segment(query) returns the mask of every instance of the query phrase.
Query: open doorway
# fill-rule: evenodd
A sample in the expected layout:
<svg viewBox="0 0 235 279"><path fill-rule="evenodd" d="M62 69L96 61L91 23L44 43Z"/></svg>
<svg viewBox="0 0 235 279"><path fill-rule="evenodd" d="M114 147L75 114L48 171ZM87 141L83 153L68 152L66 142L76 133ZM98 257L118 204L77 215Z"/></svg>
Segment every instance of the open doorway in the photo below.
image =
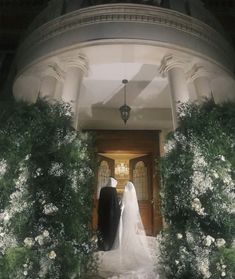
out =
<svg viewBox="0 0 235 279"><path fill-rule="evenodd" d="M99 166L98 187L104 185L105 181L102 180L105 179L105 171L106 171L110 172L110 176L113 176L118 182L117 187L117 191L121 196L124 190L124 187L127 182L128 181L132 179L132 173L130 172L130 168L132 164L132 160L136 158L143 156L147 154L140 154L120 153L100 153L98 154L99 158L99 162L101 162ZM104 174L101 173L104 172ZM109 162L106 161L108 160Z"/></svg>
<svg viewBox="0 0 235 279"><path fill-rule="evenodd" d="M99 197L99 193L101 188L106 184L110 175L118 181L117 188L118 195L121 200L123 194L124 188L126 184L129 180L132 181L135 187L142 220L145 230L148 235L153 235L153 196L151 174L151 159L152 159L150 154L141 154L119 153L104 153L98 154L99 160L98 174L97 193L97 198Z"/></svg>
<svg viewBox="0 0 235 279"><path fill-rule="evenodd" d="M134 183L137 195L142 221L147 235L154 235L159 232L162 226L162 219L160 214L159 187L159 178L155 171L155 159L159 156L158 135L158 131L97 131L97 150L98 162L97 181L94 206L93 219L93 227L97 228L97 209L99 193L100 190L107 182L108 177L112 176L118 181L117 190L120 199L121 199L126 182L129 180Z"/></svg>

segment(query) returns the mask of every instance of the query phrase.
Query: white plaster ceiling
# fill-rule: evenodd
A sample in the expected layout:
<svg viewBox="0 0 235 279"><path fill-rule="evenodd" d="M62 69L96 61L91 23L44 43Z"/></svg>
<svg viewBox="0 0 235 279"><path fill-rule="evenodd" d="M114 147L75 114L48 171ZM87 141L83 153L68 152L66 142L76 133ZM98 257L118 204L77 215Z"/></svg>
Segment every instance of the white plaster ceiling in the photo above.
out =
<svg viewBox="0 0 235 279"><path fill-rule="evenodd" d="M159 66L157 65L138 63L118 63L117 62L102 64L90 64L88 76L84 78L79 101L79 123L81 127L90 128L97 127L95 128L120 129L162 129L165 127L170 128L172 124L171 115L169 91L169 86L167 80L162 78L159 73ZM125 126L120 116L119 108L124 104L124 86L122 82L123 79L127 79L128 83L126 86L126 102L131 108L130 118Z"/></svg>
<svg viewBox="0 0 235 279"><path fill-rule="evenodd" d="M170 104L169 93L167 89L168 85L167 80L160 77L158 66L154 65L137 63L111 63L107 64L91 65L88 76L84 80L80 98L80 107L93 107L114 108L118 108L124 103L124 86L122 83L122 79L127 79L128 83L126 86L126 96L127 104L133 108L170 108Z"/></svg>
<svg viewBox="0 0 235 279"><path fill-rule="evenodd" d="M79 124L80 128L91 129L142 129L146 130L159 129L172 129L172 119L170 95L170 90L168 80L160 75L159 70L162 57L168 53L172 53L185 55L185 50L178 51L165 48L147 45L125 44L101 45L103 44L81 48L78 53L77 48L63 52L42 61L40 65L33 65L22 75L18 76L13 88L15 95L20 99L25 99L30 102L34 102L40 89L40 81L37 77L37 68L42 68L55 62L63 69L63 61L70 57L75 57L80 53L84 54L88 59L88 72L83 80L78 104L79 110ZM216 73L215 77L211 79L211 85L214 98L218 102L228 98L235 99L233 92L235 92L235 84L234 80L218 68L218 66L202 58L188 54L190 62L184 72L188 72L194 64L205 65L205 67ZM126 87L127 99L127 103L131 108L130 118L125 126L120 116L119 107L123 105L124 101L124 86L122 83L123 78L129 81ZM188 80L188 84L190 99L194 100L197 98L194 85L192 81Z"/></svg>

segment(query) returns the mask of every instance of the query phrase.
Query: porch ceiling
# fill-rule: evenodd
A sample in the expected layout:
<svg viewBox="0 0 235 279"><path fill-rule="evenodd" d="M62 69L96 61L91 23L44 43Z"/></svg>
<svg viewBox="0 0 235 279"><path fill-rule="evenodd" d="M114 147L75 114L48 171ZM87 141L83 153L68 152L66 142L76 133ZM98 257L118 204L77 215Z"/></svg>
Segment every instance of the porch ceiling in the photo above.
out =
<svg viewBox="0 0 235 279"><path fill-rule="evenodd" d="M80 98L80 107L97 108L101 107L106 108L119 108L124 102L124 87L122 83L122 79L127 79L128 83L126 87L126 98L127 104L133 108L143 109L144 108L170 108L170 100L167 80L160 77L158 67L154 65L135 63L114 63L110 64L91 65L88 77L84 79L83 85Z"/></svg>

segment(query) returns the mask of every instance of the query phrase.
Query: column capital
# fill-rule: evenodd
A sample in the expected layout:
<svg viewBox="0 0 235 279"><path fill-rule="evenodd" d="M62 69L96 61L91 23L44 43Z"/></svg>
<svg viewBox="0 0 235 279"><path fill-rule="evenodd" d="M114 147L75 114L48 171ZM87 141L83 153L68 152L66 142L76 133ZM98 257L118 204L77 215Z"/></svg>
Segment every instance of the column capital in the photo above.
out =
<svg viewBox="0 0 235 279"><path fill-rule="evenodd" d="M168 71L174 68L179 68L183 69L184 72L186 72L187 66L189 64L189 60L184 57L181 57L174 54L169 54L165 56L164 56L162 60L161 59L161 64L159 70L160 74L164 77L166 77Z"/></svg>
<svg viewBox="0 0 235 279"><path fill-rule="evenodd" d="M55 78L59 81L64 81L65 77L65 73L57 63L52 63L54 64L49 64L48 67L47 72L48 70L48 75L49 75Z"/></svg>
<svg viewBox="0 0 235 279"><path fill-rule="evenodd" d="M216 72L214 72L208 69L204 66L200 64L195 64L190 71L188 71L187 75L187 79L191 81L193 81L201 77L204 77L212 79L215 78L216 74Z"/></svg>
<svg viewBox="0 0 235 279"><path fill-rule="evenodd" d="M64 81L65 75L64 71L61 68L57 63L53 62L46 64L40 66L36 71L38 74L39 78L52 77L59 81Z"/></svg>
<svg viewBox="0 0 235 279"><path fill-rule="evenodd" d="M67 72L69 68L73 67L81 69L83 71L84 75L87 75L88 73L88 61L87 57L82 54L76 54L78 55L64 57L63 60L62 58L65 68Z"/></svg>

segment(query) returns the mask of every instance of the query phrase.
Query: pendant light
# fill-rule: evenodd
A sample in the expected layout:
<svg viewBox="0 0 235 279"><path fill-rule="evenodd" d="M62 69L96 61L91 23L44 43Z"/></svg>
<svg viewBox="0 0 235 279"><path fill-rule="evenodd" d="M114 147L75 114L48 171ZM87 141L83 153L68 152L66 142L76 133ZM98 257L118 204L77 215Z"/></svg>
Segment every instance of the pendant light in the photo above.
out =
<svg viewBox="0 0 235 279"><path fill-rule="evenodd" d="M131 108L126 104L126 86L128 82L128 80L127 79L123 79L122 82L124 85L124 105L122 105L119 109L121 116L121 117L125 124L126 124L127 120L129 119L130 115Z"/></svg>

